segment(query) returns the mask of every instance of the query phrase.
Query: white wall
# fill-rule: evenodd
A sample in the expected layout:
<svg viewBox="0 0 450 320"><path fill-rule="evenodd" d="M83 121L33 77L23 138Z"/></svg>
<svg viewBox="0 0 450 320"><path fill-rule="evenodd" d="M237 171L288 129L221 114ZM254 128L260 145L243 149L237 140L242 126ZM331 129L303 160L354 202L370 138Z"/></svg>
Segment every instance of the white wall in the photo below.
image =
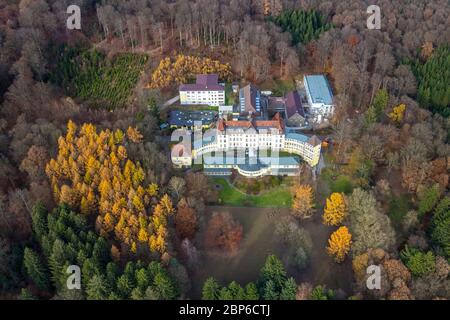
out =
<svg viewBox="0 0 450 320"><path fill-rule="evenodd" d="M180 103L186 105L198 104L202 105L219 106L225 104L225 91L224 90L220 91L179 91L180 97Z"/></svg>

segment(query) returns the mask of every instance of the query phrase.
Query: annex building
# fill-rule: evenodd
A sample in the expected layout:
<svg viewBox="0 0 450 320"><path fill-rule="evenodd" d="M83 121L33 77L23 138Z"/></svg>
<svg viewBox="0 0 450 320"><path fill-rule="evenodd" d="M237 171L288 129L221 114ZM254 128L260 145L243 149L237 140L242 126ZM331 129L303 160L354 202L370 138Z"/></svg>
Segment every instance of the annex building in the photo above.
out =
<svg viewBox="0 0 450 320"><path fill-rule="evenodd" d="M225 87L218 83L218 74L209 74L207 75L197 75L196 83L192 84L181 84L179 87L180 105L199 105L218 106L225 105Z"/></svg>
<svg viewBox="0 0 450 320"><path fill-rule="evenodd" d="M332 116L334 112L333 95L330 85L328 81L324 75L305 75L303 81L306 92L306 94L310 109L310 113L317 115L320 115L327 118Z"/></svg>

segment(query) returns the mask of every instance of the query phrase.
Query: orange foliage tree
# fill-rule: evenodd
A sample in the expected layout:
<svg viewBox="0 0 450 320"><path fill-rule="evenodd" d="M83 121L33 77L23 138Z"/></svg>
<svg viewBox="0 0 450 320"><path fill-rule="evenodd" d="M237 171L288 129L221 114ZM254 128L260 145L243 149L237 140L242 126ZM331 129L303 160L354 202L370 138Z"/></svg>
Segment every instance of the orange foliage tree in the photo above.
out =
<svg viewBox="0 0 450 320"><path fill-rule="evenodd" d="M175 83L186 83L196 74L204 74L217 73L222 80L229 80L232 76L230 64L223 64L216 60L194 56L187 56L180 54L174 60L168 57L160 61L159 65L152 74L151 81L148 86L153 89L158 89L167 87Z"/></svg>
<svg viewBox="0 0 450 320"><path fill-rule="evenodd" d="M329 198L326 199L326 205L324 209L323 220L324 224L329 225L337 226L342 222L346 215L347 211L344 195L341 193L332 193Z"/></svg>
<svg viewBox="0 0 450 320"><path fill-rule="evenodd" d="M352 236L349 231L347 227L342 226L329 237L327 251L330 256L334 256L335 261L339 263L343 261L345 257L348 253L350 249Z"/></svg>
<svg viewBox="0 0 450 320"><path fill-rule="evenodd" d="M309 218L313 215L314 211L314 194L311 186L307 185L297 185L293 187L293 193L292 214L296 217L305 219Z"/></svg>
<svg viewBox="0 0 450 320"><path fill-rule="evenodd" d="M194 237L197 227L197 217L195 213L194 209L190 208L186 202L187 201L180 201L177 212L175 216L175 226L178 236L182 239L186 238L191 239Z"/></svg>
<svg viewBox="0 0 450 320"><path fill-rule="evenodd" d="M222 213L218 214L215 214L210 220L207 226L205 237L205 245L210 248L217 249L225 250L229 253L235 253L237 250L242 239L243 230L242 226L236 221L233 218L229 213Z"/></svg>
<svg viewBox="0 0 450 320"><path fill-rule="evenodd" d="M171 200L167 195L163 196L152 212L150 204L153 197L157 196L158 185L152 184L145 184L145 175L141 165L128 159L125 144L138 143L142 137L136 129L130 128L126 134L120 130L113 131L105 130L98 132L95 126L91 124L83 124L79 130L73 122L69 121L66 135L59 138L58 143L59 149L56 159L51 159L46 168L46 173L50 179L56 201L67 203L84 214L98 214L96 221L96 227L100 234L105 236L114 234L116 239L132 252L136 252L139 246L149 247L153 251L165 252L167 233L167 216L173 213Z"/></svg>

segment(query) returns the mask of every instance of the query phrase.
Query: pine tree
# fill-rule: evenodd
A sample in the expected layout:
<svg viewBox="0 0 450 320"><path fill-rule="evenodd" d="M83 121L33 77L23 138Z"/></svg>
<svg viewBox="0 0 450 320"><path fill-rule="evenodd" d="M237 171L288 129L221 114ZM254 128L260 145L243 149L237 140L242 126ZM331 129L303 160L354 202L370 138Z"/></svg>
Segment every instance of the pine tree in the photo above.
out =
<svg viewBox="0 0 450 320"><path fill-rule="evenodd" d="M431 221L430 227L431 233L431 238L432 242L438 246L443 249L445 255L448 259L450 256L450 197L444 197L435 208L433 217Z"/></svg>
<svg viewBox="0 0 450 320"><path fill-rule="evenodd" d="M107 300L111 292L107 282L103 275L100 275L96 274L88 281L86 291L88 301L89 300Z"/></svg>
<svg viewBox="0 0 450 320"><path fill-rule="evenodd" d="M435 185L427 190L422 198L419 203L419 207L418 209L419 215L423 216L425 214L431 212L438 202L441 195L441 192L439 184L435 184Z"/></svg>
<svg viewBox="0 0 450 320"><path fill-rule="evenodd" d="M154 280L153 286L155 291L160 299L165 300L170 300L174 299L177 295L178 294L176 286L173 281L168 275L166 272L160 272L155 275Z"/></svg>
<svg viewBox="0 0 450 320"><path fill-rule="evenodd" d="M279 290L278 292L277 287L274 282L275 281L270 280L266 282L265 282L263 290L263 296L264 300L278 300L279 298Z"/></svg>
<svg viewBox="0 0 450 320"><path fill-rule="evenodd" d="M42 239L43 235L47 234L48 230L47 229L47 221L46 217L48 213L46 209L42 203L38 202L33 208L32 212L32 216L33 230L39 242Z"/></svg>
<svg viewBox="0 0 450 320"><path fill-rule="evenodd" d="M209 277L205 282L203 286L202 295L202 300L217 300L219 296L219 288L220 288L216 280L212 277Z"/></svg>
<svg viewBox="0 0 450 320"><path fill-rule="evenodd" d="M257 287L254 282L251 282L247 284L245 288L245 300L259 300L259 295Z"/></svg>
<svg viewBox="0 0 450 320"><path fill-rule="evenodd" d="M30 278L36 285L39 289L44 290L48 290L49 286L49 281L47 272L41 260L37 254L30 248L26 247L24 251L23 265L24 265L27 274Z"/></svg>
<svg viewBox="0 0 450 320"><path fill-rule="evenodd" d="M280 300L295 300L296 298L297 289L297 285L295 281L291 276L290 278L286 280L281 291L280 296Z"/></svg>
<svg viewBox="0 0 450 320"><path fill-rule="evenodd" d="M273 286L278 295L282 287L286 280L286 272L282 263L275 255L269 255L266 260L264 265L260 272L260 284L261 282L260 288L263 288L265 290L267 282L271 281L274 287Z"/></svg>

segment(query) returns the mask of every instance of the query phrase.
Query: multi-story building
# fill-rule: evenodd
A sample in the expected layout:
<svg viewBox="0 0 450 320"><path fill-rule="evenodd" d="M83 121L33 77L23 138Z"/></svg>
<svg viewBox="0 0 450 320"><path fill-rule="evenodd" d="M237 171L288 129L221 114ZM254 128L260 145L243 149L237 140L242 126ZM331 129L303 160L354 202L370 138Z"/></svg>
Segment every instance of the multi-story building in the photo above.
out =
<svg viewBox="0 0 450 320"><path fill-rule="evenodd" d="M199 105L220 106L225 104L225 87L218 83L218 74L209 74L207 75L197 75L196 84L183 84L179 86L180 104L185 105Z"/></svg>
<svg viewBox="0 0 450 320"><path fill-rule="evenodd" d="M291 91L286 94L285 101L286 126L291 127L301 127L305 125L306 117L301 101L300 97L297 91Z"/></svg>
<svg viewBox="0 0 450 320"><path fill-rule="evenodd" d="M250 115L255 114L259 114L261 111L261 93L254 85L250 84L240 89L239 95L240 109L241 113L246 113Z"/></svg>
<svg viewBox="0 0 450 320"><path fill-rule="evenodd" d="M310 109L310 114L320 115L328 118L332 116L334 112L333 95L330 85L328 81L324 75L305 75L304 78L304 85Z"/></svg>
<svg viewBox="0 0 450 320"><path fill-rule="evenodd" d="M227 121L219 118L216 128L209 132L208 137L199 141L194 141L191 156L194 163L203 163L206 174L215 175L231 175L231 169L235 169L244 176L255 177L266 175L298 175L300 160L295 154L299 156L312 167L318 165L321 149L321 141L315 136L309 137L299 134L286 133L283 120L278 112L272 120L239 120ZM186 156L177 153L171 157L174 164L181 166L187 166Z"/></svg>

